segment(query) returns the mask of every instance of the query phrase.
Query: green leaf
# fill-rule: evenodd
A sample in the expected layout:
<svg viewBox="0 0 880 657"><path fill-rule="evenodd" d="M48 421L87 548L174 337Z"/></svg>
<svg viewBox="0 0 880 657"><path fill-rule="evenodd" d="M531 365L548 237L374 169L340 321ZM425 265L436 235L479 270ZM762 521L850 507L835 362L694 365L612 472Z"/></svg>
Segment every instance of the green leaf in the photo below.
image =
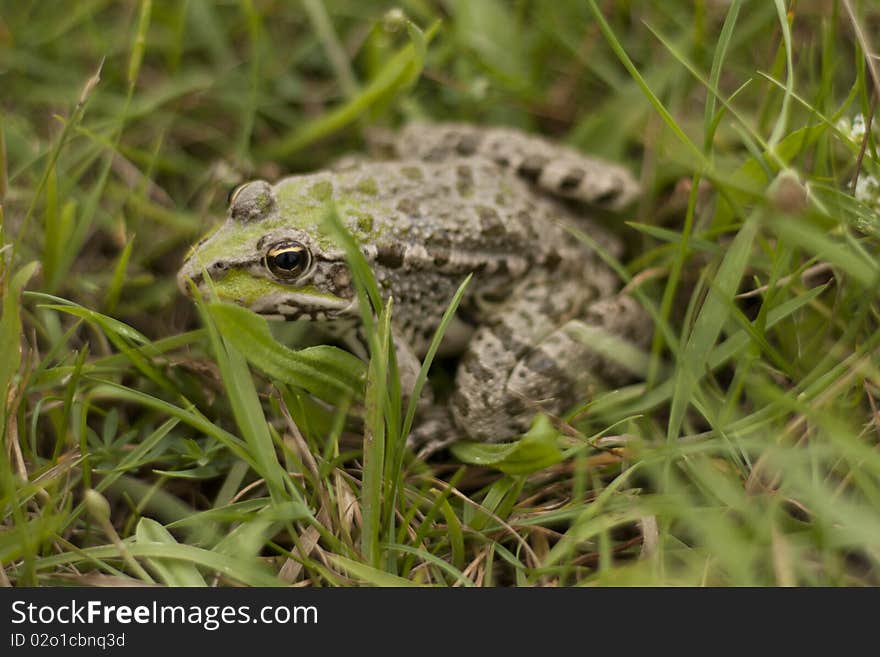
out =
<svg viewBox="0 0 880 657"><path fill-rule="evenodd" d="M328 556L331 562L351 575L373 586L382 587L417 587L419 584L390 573L385 572L373 567L339 555L330 554Z"/></svg>
<svg viewBox="0 0 880 657"><path fill-rule="evenodd" d="M704 374L706 360L712 351L730 312L731 303L746 267L752 244L758 229L757 215L753 215L740 229L721 263L707 298L694 323L694 327L677 364L674 389L666 437L671 440L678 436L685 413Z"/></svg>
<svg viewBox="0 0 880 657"><path fill-rule="evenodd" d="M863 257L853 248L834 239L818 228L806 222L783 216L775 218L768 222L773 231L783 240L795 245L840 269L864 287L872 290L876 289L880 269L876 262Z"/></svg>
<svg viewBox="0 0 880 657"><path fill-rule="evenodd" d="M0 404L0 434L5 431L6 400L8 388L19 368L21 361L21 342L22 330L19 305L21 292L23 288L38 269L38 262L32 262L18 270L3 290L3 313L0 319L0 380L0 395L2 395L2 404Z"/></svg>
<svg viewBox="0 0 880 657"><path fill-rule="evenodd" d="M456 37L461 46L472 52L481 65L495 78L519 92L527 92L531 81L528 76L535 70L527 58L528 51L527 40L531 33L528 29L528 24L524 24L517 20L516 12L512 11L508 3L495 0L483 0L476 2L469 0L457 0L449 7L454 10Z"/></svg>
<svg viewBox="0 0 880 657"><path fill-rule="evenodd" d="M108 312L113 312L119 300L122 289L124 285L126 272L134 244L134 237L132 236L126 243L117 260L105 298L105 307Z"/></svg>
<svg viewBox="0 0 880 657"><path fill-rule="evenodd" d="M277 533L280 525L288 522L311 521L311 514L305 505L294 500L280 504L264 503L257 513L231 530L214 548L215 552L242 559L257 559L268 541Z"/></svg>
<svg viewBox="0 0 880 657"><path fill-rule="evenodd" d="M168 392L174 392L174 386L170 383L162 372L153 366L149 359L156 354L149 348L150 342L145 336L133 328L114 318L92 310L70 301L50 295L39 293L30 293L35 298L51 300L57 303L41 304L41 307L66 313L84 319L99 328L116 348L129 359L131 363L147 377ZM138 345L139 349L132 345Z"/></svg>
<svg viewBox="0 0 880 657"><path fill-rule="evenodd" d="M218 426L207 419L194 408L182 408L166 401L131 388L126 387L111 381L95 379L100 384L91 391L91 398L98 399L111 399L122 400L139 404L178 419L218 441L240 458L244 460L253 467L258 467L241 439Z"/></svg>
<svg viewBox="0 0 880 657"><path fill-rule="evenodd" d="M709 89L718 89L723 65L731 40L742 3L742 0L734 0L731 4L720 33L714 53L709 82ZM708 154L711 150L711 140L714 136L715 132L713 125L717 100L714 94L710 93L707 97L704 115L704 132L705 138L704 147Z"/></svg>
<svg viewBox="0 0 880 657"><path fill-rule="evenodd" d="M363 521L361 540L361 548L366 560L376 567L380 564L379 536L381 531L382 491L385 480L383 476L388 435L386 428L388 402L388 370L390 354L392 349L390 321L392 302L390 298L388 304L377 322L378 331L375 340L371 340L371 353L365 403L363 466L363 481L361 493L361 505Z"/></svg>
<svg viewBox="0 0 880 657"><path fill-rule="evenodd" d="M214 547L214 551L219 554L223 554L238 559L255 561L268 540L277 532L278 524L268 519L258 517L240 524L232 530Z"/></svg>
<svg viewBox="0 0 880 657"><path fill-rule="evenodd" d="M177 561L200 566L247 585L270 587L282 586L285 584L260 563L242 560L233 556L223 555L204 549L182 544L144 543L128 543L128 551L133 557L152 558ZM64 564L73 564L98 560L116 560L120 557L116 545L97 547L65 552L40 559L35 564L38 569L52 569Z"/></svg>
<svg viewBox="0 0 880 657"><path fill-rule="evenodd" d="M0 563L7 564L7 567L27 555L32 555L38 550L38 546L52 539L61 528L65 519L63 516L54 514L40 514L27 521L23 521L7 527L0 533Z"/></svg>
<svg viewBox="0 0 880 657"><path fill-rule="evenodd" d="M561 461L563 456L557 444L558 433L545 415L539 413L534 420L530 429L520 440L510 443L481 443L469 441L462 441L451 445L451 451L456 458L466 463L492 467L511 475L526 474L543 469Z"/></svg>
<svg viewBox="0 0 880 657"><path fill-rule="evenodd" d="M667 126L687 150L693 161L693 169L708 172L712 171L711 165L700 149L693 142L648 84L631 59L623 46L612 30L598 6L594 0L588 0L588 6L595 18L601 32L618 58Z"/></svg>
<svg viewBox="0 0 880 657"><path fill-rule="evenodd" d="M57 196L54 173L50 176L47 188L47 205L44 222L46 235L43 252L43 258L46 287L50 290L57 289L68 273L70 241L76 221L76 202L72 200L66 202L59 213L57 206Z"/></svg>
<svg viewBox="0 0 880 657"><path fill-rule="evenodd" d="M299 387L328 402L337 403L352 397L362 398L366 372L366 365L353 355L335 347L323 345L296 351L283 346L273 338L266 320L248 309L235 305L210 302L206 307L224 338L247 358L250 363L275 380Z"/></svg>
<svg viewBox="0 0 880 657"><path fill-rule="evenodd" d="M422 389L427 381L428 373L448 327L454 317L466 289L472 278L473 274L468 274L462 282L448 305L434 334L417 376L409 401L403 427L401 434L404 439L408 436L413 423Z"/></svg>
<svg viewBox="0 0 880 657"><path fill-rule="evenodd" d="M439 502L439 508L443 516L446 523L448 537L452 554L452 563L459 571L465 567L465 547L464 536L461 523L447 499L441 499Z"/></svg>
<svg viewBox="0 0 880 657"><path fill-rule="evenodd" d="M411 42L391 57L377 76L359 93L343 105L303 125L292 133L280 139L260 154L261 158L272 160L284 157L313 143L337 131L353 122L375 105L381 103L406 88L415 81L421 72L423 65L424 43L429 41L436 33L440 24L438 20L425 31L423 42ZM414 26L409 30L412 35Z"/></svg>
<svg viewBox="0 0 880 657"><path fill-rule="evenodd" d="M173 560L149 558L145 560L161 582L167 586L180 586L201 587L208 586L198 569L190 563ZM156 544L179 545L171 533L159 523L149 518L141 518L136 528L135 539L137 544Z"/></svg>
<svg viewBox="0 0 880 657"><path fill-rule="evenodd" d="M265 479L271 496L275 501L280 502L284 499L284 481L287 474L279 462L271 435L250 370L242 353L233 345L223 339L217 327L212 321L211 314L204 303L198 299L197 305L202 316L235 419L255 464L255 470Z"/></svg>
<svg viewBox="0 0 880 657"><path fill-rule="evenodd" d="M215 478L223 474L224 470L219 465L208 464L208 465L182 470L172 470L154 469L153 472L164 477L189 480L194 481L202 481Z"/></svg>

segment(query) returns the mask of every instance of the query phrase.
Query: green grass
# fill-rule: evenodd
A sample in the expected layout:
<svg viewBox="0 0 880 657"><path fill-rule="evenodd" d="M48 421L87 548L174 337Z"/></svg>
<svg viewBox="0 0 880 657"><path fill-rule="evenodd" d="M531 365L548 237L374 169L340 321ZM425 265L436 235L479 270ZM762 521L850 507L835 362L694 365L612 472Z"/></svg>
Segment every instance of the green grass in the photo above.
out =
<svg viewBox="0 0 880 657"><path fill-rule="evenodd" d="M0 519L0 583L39 585L161 582L170 585L508 585L880 585L880 315L878 311L880 204L878 126L865 129L880 93L876 6L866 1L830 2L403 1L398 5L358 0L292 3L233 1L55 3L0 0L0 185L2 317L0 321ZM226 192L241 180L313 170L362 147L365 129L424 118L513 125L625 163L640 176L646 192L634 208L610 223L629 246L623 262L609 261L656 322L642 382L589 397L556 427L540 419L521 445L466 446L425 463L403 449L414 408L401 393L391 341L392 304L383 304L356 249L350 252L369 332L370 361L300 339L278 344L258 317L206 300L196 305L177 291L175 275L186 249L224 212ZM431 371L442 381L446 362Z"/></svg>

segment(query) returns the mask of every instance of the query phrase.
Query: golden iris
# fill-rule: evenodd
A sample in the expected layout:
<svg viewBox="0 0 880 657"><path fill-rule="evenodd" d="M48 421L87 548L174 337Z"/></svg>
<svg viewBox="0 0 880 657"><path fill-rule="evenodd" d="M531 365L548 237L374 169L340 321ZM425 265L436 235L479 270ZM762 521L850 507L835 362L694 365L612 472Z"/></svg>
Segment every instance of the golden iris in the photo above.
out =
<svg viewBox="0 0 880 657"><path fill-rule="evenodd" d="M309 267L311 260L310 252L303 244L293 241L284 241L272 245L267 251L264 259L265 265L273 275L279 278L289 280L301 276Z"/></svg>

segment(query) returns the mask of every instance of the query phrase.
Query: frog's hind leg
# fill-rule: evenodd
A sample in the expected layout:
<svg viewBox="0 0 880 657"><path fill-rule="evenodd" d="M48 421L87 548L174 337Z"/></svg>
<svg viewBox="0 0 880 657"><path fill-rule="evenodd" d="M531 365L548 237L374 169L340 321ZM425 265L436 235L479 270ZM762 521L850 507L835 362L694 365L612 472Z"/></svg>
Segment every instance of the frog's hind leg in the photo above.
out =
<svg viewBox="0 0 880 657"><path fill-rule="evenodd" d="M459 367L451 409L454 421L471 439L492 442L508 441L516 438L527 429L537 411L560 415L587 396L592 386L615 386L637 378L633 370L639 370L644 356L638 348L649 340L651 326L642 308L631 297L614 297L593 302L580 317L567 319L562 315L556 315L561 322L549 329L545 320L533 324L525 320L520 303L513 306L496 322L479 330Z"/></svg>
<svg viewBox="0 0 880 657"><path fill-rule="evenodd" d="M511 128L478 126L460 123L410 123L394 136L386 132L372 140L374 144L402 159L410 158L431 161L440 161L456 157L484 157L512 170L544 192L552 196L577 200L595 206L618 210L630 204L640 193L639 184L623 166L601 159L588 156L572 148Z"/></svg>

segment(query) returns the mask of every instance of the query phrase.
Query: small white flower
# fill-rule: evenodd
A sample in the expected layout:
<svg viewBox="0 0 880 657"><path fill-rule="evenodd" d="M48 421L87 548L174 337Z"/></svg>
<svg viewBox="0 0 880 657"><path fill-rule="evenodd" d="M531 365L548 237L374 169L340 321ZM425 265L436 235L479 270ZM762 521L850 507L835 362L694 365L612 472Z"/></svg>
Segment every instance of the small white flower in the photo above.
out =
<svg viewBox="0 0 880 657"><path fill-rule="evenodd" d="M859 112L853 119L850 131L850 139L853 141L860 141L864 136L866 131L865 120L863 115Z"/></svg>
<svg viewBox="0 0 880 657"><path fill-rule="evenodd" d="M875 206L880 205L880 182L875 176L869 175L861 175L857 181L854 194L856 199L866 204Z"/></svg>
<svg viewBox="0 0 880 657"><path fill-rule="evenodd" d="M843 116L836 122L835 127L840 134L845 138L854 143L859 144L863 141L866 132L867 124L865 117L862 113L857 113L851 120L847 117ZM872 132L880 138L880 120L873 120L871 126Z"/></svg>

